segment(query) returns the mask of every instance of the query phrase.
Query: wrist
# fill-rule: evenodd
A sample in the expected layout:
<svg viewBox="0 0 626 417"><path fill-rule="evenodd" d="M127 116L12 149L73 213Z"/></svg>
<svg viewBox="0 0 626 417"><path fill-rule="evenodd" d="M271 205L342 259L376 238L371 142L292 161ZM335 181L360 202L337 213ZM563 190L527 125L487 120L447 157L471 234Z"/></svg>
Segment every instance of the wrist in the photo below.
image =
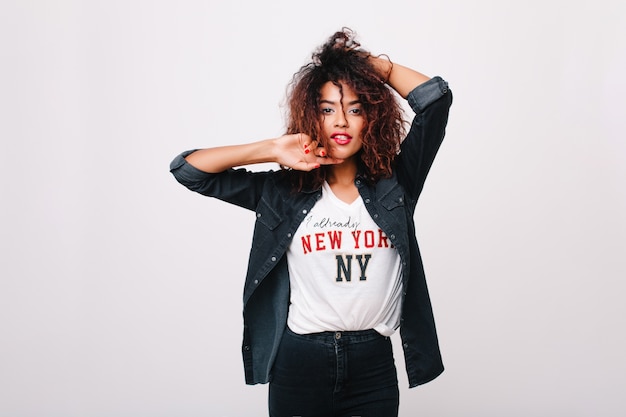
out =
<svg viewBox="0 0 626 417"><path fill-rule="evenodd" d="M280 152L279 148L280 148L279 138L273 138L262 142L262 144L267 150L269 154L269 158L272 162L276 163L280 163L279 158Z"/></svg>
<svg viewBox="0 0 626 417"><path fill-rule="evenodd" d="M387 55L380 55L378 56L370 56L370 61L384 83L387 83L389 79L393 66L393 64Z"/></svg>

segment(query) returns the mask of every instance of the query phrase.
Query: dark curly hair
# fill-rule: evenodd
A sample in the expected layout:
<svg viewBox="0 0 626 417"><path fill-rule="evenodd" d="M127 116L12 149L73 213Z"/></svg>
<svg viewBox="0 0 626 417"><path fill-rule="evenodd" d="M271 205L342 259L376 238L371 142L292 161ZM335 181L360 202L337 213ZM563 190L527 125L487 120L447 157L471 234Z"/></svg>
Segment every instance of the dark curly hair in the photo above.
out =
<svg viewBox="0 0 626 417"><path fill-rule="evenodd" d="M326 146L325 140L321 134L319 102L321 86L330 81L341 89L342 84L351 88L359 98L365 119L365 125L362 132L362 148L359 152L359 175L371 182L390 176L392 172L392 166L405 132L402 108L391 90L369 59L370 53L360 48L353 31L346 27L331 36L328 41L313 53L311 62L301 68L294 76L288 88L287 101L287 134L304 133L319 141L321 146ZM292 171L295 189L299 191L306 187L319 188L325 179L327 167L323 166L310 172Z"/></svg>

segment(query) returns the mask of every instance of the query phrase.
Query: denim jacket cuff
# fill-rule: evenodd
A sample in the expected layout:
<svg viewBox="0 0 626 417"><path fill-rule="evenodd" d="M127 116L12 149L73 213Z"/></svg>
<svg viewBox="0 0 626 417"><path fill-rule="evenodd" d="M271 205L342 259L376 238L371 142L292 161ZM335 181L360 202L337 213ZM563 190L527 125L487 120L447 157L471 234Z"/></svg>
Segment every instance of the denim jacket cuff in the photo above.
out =
<svg viewBox="0 0 626 417"><path fill-rule="evenodd" d="M183 152L179 155L174 158L170 164L170 170L179 181L183 180L202 180L212 175L206 172L200 170L196 168L190 164L184 158L197 150L196 149Z"/></svg>
<svg viewBox="0 0 626 417"><path fill-rule="evenodd" d="M429 105L447 93L448 89L448 83L440 77L436 76L413 89L407 96L407 101L416 114L420 113Z"/></svg>

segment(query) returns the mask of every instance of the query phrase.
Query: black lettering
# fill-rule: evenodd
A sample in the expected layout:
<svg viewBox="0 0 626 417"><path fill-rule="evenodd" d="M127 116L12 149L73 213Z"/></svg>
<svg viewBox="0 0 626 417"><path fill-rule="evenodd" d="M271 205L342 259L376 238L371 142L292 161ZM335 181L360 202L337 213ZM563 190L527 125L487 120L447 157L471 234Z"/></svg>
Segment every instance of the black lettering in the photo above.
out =
<svg viewBox="0 0 626 417"><path fill-rule="evenodd" d="M356 255L356 259L357 259L360 267L361 273L360 278L361 282L366 280L366 276L365 272L368 264L371 257L371 254L366 254L364 255ZM363 263L363 259L364 257L365 261Z"/></svg>
<svg viewBox="0 0 626 417"><path fill-rule="evenodd" d="M343 255L336 255L337 265L337 273L336 282L342 282L342 272L347 282L351 282L351 265L352 255L346 255L346 263L344 263Z"/></svg>

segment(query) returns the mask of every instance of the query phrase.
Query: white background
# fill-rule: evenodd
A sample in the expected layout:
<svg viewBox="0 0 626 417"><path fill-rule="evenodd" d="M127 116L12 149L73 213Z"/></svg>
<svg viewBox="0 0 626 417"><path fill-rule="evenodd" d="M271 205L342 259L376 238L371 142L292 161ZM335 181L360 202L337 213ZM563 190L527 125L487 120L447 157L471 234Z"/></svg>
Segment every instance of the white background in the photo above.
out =
<svg viewBox="0 0 626 417"><path fill-rule="evenodd" d="M82 1L4 0L0 9L0 199L0 417L263 416L266 412L266 386L245 386L240 354L242 289L254 214L187 191L167 172L170 160L182 150L276 137L283 132L282 103L287 82L321 42L344 25L356 30L365 48L426 73L446 77L455 95L447 135L418 205L417 226L447 370L439 379L409 391L398 341L394 338L401 390L401 415L490 417L543 416L623 416L626 411L626 307L623 299L626 291L626 162L625 121L626 25L617 1L518 1L476 0L320 2L274 1Z"/></svg>

